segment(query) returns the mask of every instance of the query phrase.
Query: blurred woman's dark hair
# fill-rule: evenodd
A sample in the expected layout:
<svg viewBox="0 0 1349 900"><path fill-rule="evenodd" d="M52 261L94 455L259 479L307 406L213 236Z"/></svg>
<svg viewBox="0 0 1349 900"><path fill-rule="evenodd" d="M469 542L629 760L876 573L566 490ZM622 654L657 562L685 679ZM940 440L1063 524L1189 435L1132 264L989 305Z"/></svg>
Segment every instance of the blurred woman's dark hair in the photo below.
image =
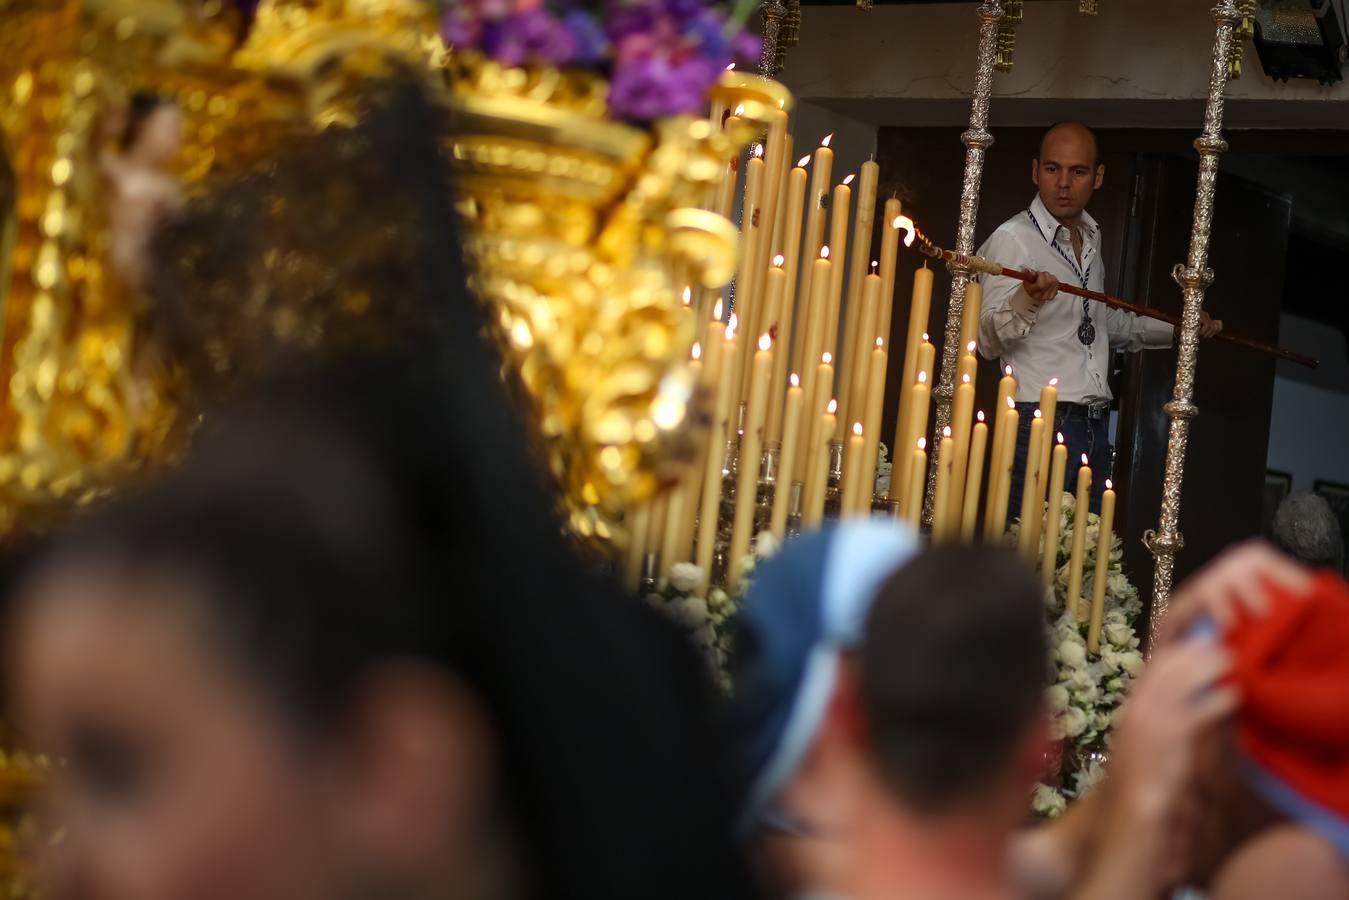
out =
<svg viewBox="0 0 1349 900"><path fill-rule="evenodd" d="M509 815L535 897L676 899L750 896L731 840L729 795L718 780L717 702L701 661L678 633L572 556L483 327L482 312L468 292L434 116L413 90L395 91L371 123L316 156L288 155L266 173L225 188L208 204L187 211L161 243L161 253L191 244L190 258L166 258L158 289L180 292L167 300L171 348L189 351L194 338L210 341L231 285L251 290L233 300L263 304L227 334L248 362L230 369L248 386L209 410L183 468L98 513L57 544L49 566L84 556L145 570L169 565L202 581L224 645L304 728L319 728L342 707L365 671L391 657L425 661L463 678L480 697L498 733ZM359 240L348 234L327 249L335 273L318 281L298 312L341 340L312 353L281 351L268 304L295 299L263 283L278 253L310 265L328 234L357 228L414 241L390 262L341 255ZM287 195L330 190L313 168L351 160L363 159L353 183L369 215L359 220L279 224L262 199L297 165L302 171ZM378 316L375 341L360 346L361 321L322 305L355 290ZM214 272L226 281L223 289L192 293ZM267 240L247 230L262 221L265 217Z"/></svg>

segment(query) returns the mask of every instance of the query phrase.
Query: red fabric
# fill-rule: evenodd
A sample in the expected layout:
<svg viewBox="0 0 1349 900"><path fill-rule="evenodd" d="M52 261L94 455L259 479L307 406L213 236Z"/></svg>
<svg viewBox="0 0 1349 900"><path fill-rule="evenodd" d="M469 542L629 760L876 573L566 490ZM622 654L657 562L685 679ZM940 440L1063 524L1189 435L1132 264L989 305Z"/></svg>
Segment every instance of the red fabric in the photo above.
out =
<svg viewBox="0 0 1349 900"><path fill-rule="evenodd" d="M1243 694L1238 717L1239 745L1253 760L1308 799L1349 819L1349 584L1334 573L1320 573L1304 597L1273 589L1271 610L1258 616L1242 616L1223 636L1235 659L1233 680Z"/></svg>

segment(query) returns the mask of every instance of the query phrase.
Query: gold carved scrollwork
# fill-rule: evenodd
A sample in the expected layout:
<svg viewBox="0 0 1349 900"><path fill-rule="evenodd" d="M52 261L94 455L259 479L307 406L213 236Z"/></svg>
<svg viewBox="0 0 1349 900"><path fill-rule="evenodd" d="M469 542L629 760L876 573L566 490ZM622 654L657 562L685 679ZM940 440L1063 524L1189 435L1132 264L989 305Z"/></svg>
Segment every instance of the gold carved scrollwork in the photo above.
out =
<svg viewBox="0 0 1349 900"><path fill-rule="evenodd" d="M792 99L777 83L729 71L713 90L713 100L740 111L738 131L726 133L704 119L678 117L640 128L605 118L605 82L591 75L536 68L510 68L464 53L451 61L452 156L476 288L489 307L494 332L525 396L550 471L561 486L570 525L580 536L605 538L622 509L655 493L687 450L689 405L696 400L686 360L695 335L670 272L682 272L691 284L714 288L726 283L735 269L739 235L727 219L697 207L723 174L726 161Z"/></svg>

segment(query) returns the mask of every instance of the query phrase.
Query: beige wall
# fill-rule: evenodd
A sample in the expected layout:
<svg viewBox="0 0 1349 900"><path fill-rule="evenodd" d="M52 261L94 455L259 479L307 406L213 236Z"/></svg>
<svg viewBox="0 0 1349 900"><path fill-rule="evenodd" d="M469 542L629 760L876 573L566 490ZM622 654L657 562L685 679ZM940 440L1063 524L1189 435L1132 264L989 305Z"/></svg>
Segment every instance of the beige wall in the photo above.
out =
<svg viewBox="0 0 1349 900"><path fill-rule="evenodd" d="M1213 32L1210 0L1101 0L1098 17L1079 16L1076 0L1032 0L1025 4L1025 21L1018 32L1015 70L995 78L994 124L1036 124L1055 119L1083 116L1099 126L1198 126L1209 75ZM784 79L800 97L881 125L947 125L967 121L978 27L974 2L875 7L869 14L850 6L804 8L800 45L789 53ZM1349 128L1349 86L1343 83L1327 87L1299 81L1280 84L1265 77L1249 43L1244 76L1229 87L1229 126Z"/></svg>

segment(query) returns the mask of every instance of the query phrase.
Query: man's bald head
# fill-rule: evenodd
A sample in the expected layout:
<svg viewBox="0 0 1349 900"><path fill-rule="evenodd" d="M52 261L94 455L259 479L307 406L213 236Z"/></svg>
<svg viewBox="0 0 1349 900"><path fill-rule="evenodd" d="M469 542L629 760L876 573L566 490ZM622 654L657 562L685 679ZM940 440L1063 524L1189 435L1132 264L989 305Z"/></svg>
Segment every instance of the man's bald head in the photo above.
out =
<svg viewBox="0 0 1349 900"><path fill-rule="evenodd" d="M1104 167L1100 162L1096 137L1090 129L1078 122L1061 122L1051 127L1043 137L1039 154L1033 163L1032 176L1044 205L1061 223L1075 228L1091 196L1103 181Z"/></svg>
<svg viewBox="0 0 1349 900"><path fill-rule="evenodd" d="M1039 154L1037 160L1044 160L1052 150L1057 150L1065 143L1073 145L1088 144L1091 149L1090 155L1092 169L1099 163L1099 149L1097 139L1093 131L1083 123L1072 121L1063 121L1050 126L1042 138Z"/></svg>

